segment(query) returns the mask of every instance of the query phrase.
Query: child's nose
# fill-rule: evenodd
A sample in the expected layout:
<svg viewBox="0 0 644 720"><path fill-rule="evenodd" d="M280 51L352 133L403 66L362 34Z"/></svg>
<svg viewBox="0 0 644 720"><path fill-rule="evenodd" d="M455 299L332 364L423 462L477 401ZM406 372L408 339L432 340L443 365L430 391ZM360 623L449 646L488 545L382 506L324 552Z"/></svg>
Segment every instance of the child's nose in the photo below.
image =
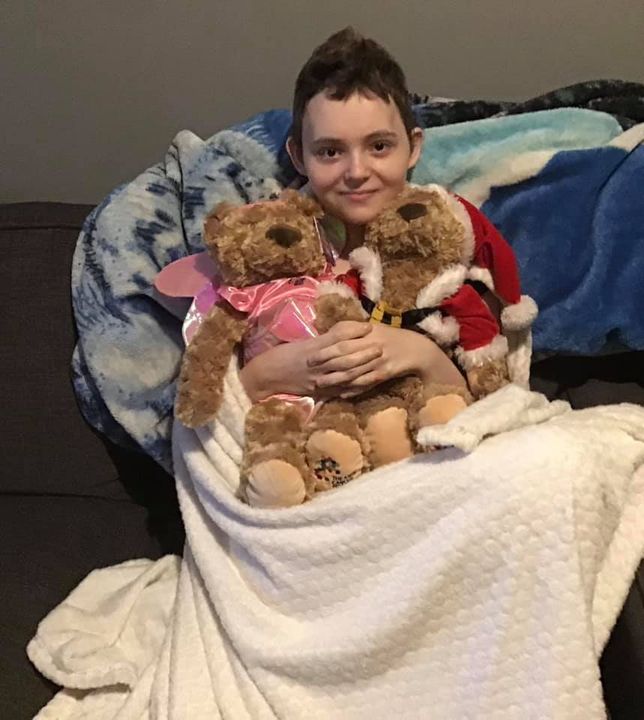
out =
<svg viewBox="0 0 644 720"><path fill-rule="evenodd" d="M348 156L348 163L345 174L346 179L353 182L362 181L368 177L369 173L368 164L363 154L359 152L355 152Z"/></svg>

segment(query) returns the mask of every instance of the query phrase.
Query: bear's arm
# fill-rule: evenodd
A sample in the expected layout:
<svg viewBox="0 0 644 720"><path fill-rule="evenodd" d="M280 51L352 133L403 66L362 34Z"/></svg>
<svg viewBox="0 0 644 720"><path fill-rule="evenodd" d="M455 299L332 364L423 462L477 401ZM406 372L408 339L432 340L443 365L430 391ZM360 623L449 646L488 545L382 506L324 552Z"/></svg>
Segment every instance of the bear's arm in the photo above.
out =
<svg viewBox="0 0 644 720"><path fill-rule="evenodd" d="M175 407L175 417L188 427L198 427L205 424L214 418L221 404L224 377L236 347L241 341L248 327L248 321L246 315L234 309L226 301L214 306L210 312L204 319L197 332L185 351L180 372Z"/></svg>

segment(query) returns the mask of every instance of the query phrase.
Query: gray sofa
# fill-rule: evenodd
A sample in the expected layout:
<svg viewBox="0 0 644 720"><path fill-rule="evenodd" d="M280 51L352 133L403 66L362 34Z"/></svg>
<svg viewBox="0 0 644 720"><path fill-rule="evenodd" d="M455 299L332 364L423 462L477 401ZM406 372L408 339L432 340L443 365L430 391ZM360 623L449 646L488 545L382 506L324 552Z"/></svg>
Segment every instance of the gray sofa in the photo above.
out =
<svg viewBox="0 0 644 720"><path fill-rule="evenodd" d="M0 719L31 718L50 698L57 689L32 669L24 650L38 623L92 569L137 557L157 558L163 554L182 552L183 530L172 479L147 457L116 447L93 431L84 421L75 402L70 379L70 359L75 339L69 288L70 266L77 234L91 206L48 203L0 205L0 235L3 257L0 272L4 316L1 353L2 470L0 514L1 619L0 682ZM627 400L644 404L644 352L601 358L551 358L533 365L533 386L551 397L564 397L576 407ZM602 674L607 704L614 720L644 718L644 571L641 567L602 659Z"/></svg>

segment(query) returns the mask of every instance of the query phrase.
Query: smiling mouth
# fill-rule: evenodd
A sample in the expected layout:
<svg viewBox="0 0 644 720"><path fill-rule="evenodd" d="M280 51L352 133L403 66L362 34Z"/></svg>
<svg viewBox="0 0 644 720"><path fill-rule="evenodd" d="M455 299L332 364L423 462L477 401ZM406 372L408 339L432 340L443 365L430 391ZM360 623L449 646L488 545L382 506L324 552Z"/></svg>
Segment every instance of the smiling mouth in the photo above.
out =
<svg viewBox="0 0 644 720"><path fill-rule="evenodd" d="M369 191L355 191L353 192L349 191L341 193L343 196L353 198L361 198L370 196L374 194L377 190L371 190Z"/></svg>

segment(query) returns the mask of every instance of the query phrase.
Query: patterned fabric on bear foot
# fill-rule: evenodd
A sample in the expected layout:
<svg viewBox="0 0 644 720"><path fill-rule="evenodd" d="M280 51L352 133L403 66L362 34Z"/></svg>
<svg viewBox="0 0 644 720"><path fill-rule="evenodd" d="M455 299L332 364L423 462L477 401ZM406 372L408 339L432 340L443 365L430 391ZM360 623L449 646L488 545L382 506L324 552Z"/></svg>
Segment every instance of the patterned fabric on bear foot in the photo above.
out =
<svg viewBox="0 0 644 720"><path fill-rule="evenodd" d="M351 481L360 475L361 469L356 470L352 473L348 474L343 474L337 461L329 457L319 459L321 460L312 468L316 479L316 489L329 489L341 486Z"/></svg>
<svg viewBox="0 0 644 720"><path fill-rule="evenodd" d="M365 468L365 461L360 444L357 440L330 429L314 431L308 440L306 447L307 462L312 469L316 479L316 489L325 490L345 484L363 472Z"/></svg>

